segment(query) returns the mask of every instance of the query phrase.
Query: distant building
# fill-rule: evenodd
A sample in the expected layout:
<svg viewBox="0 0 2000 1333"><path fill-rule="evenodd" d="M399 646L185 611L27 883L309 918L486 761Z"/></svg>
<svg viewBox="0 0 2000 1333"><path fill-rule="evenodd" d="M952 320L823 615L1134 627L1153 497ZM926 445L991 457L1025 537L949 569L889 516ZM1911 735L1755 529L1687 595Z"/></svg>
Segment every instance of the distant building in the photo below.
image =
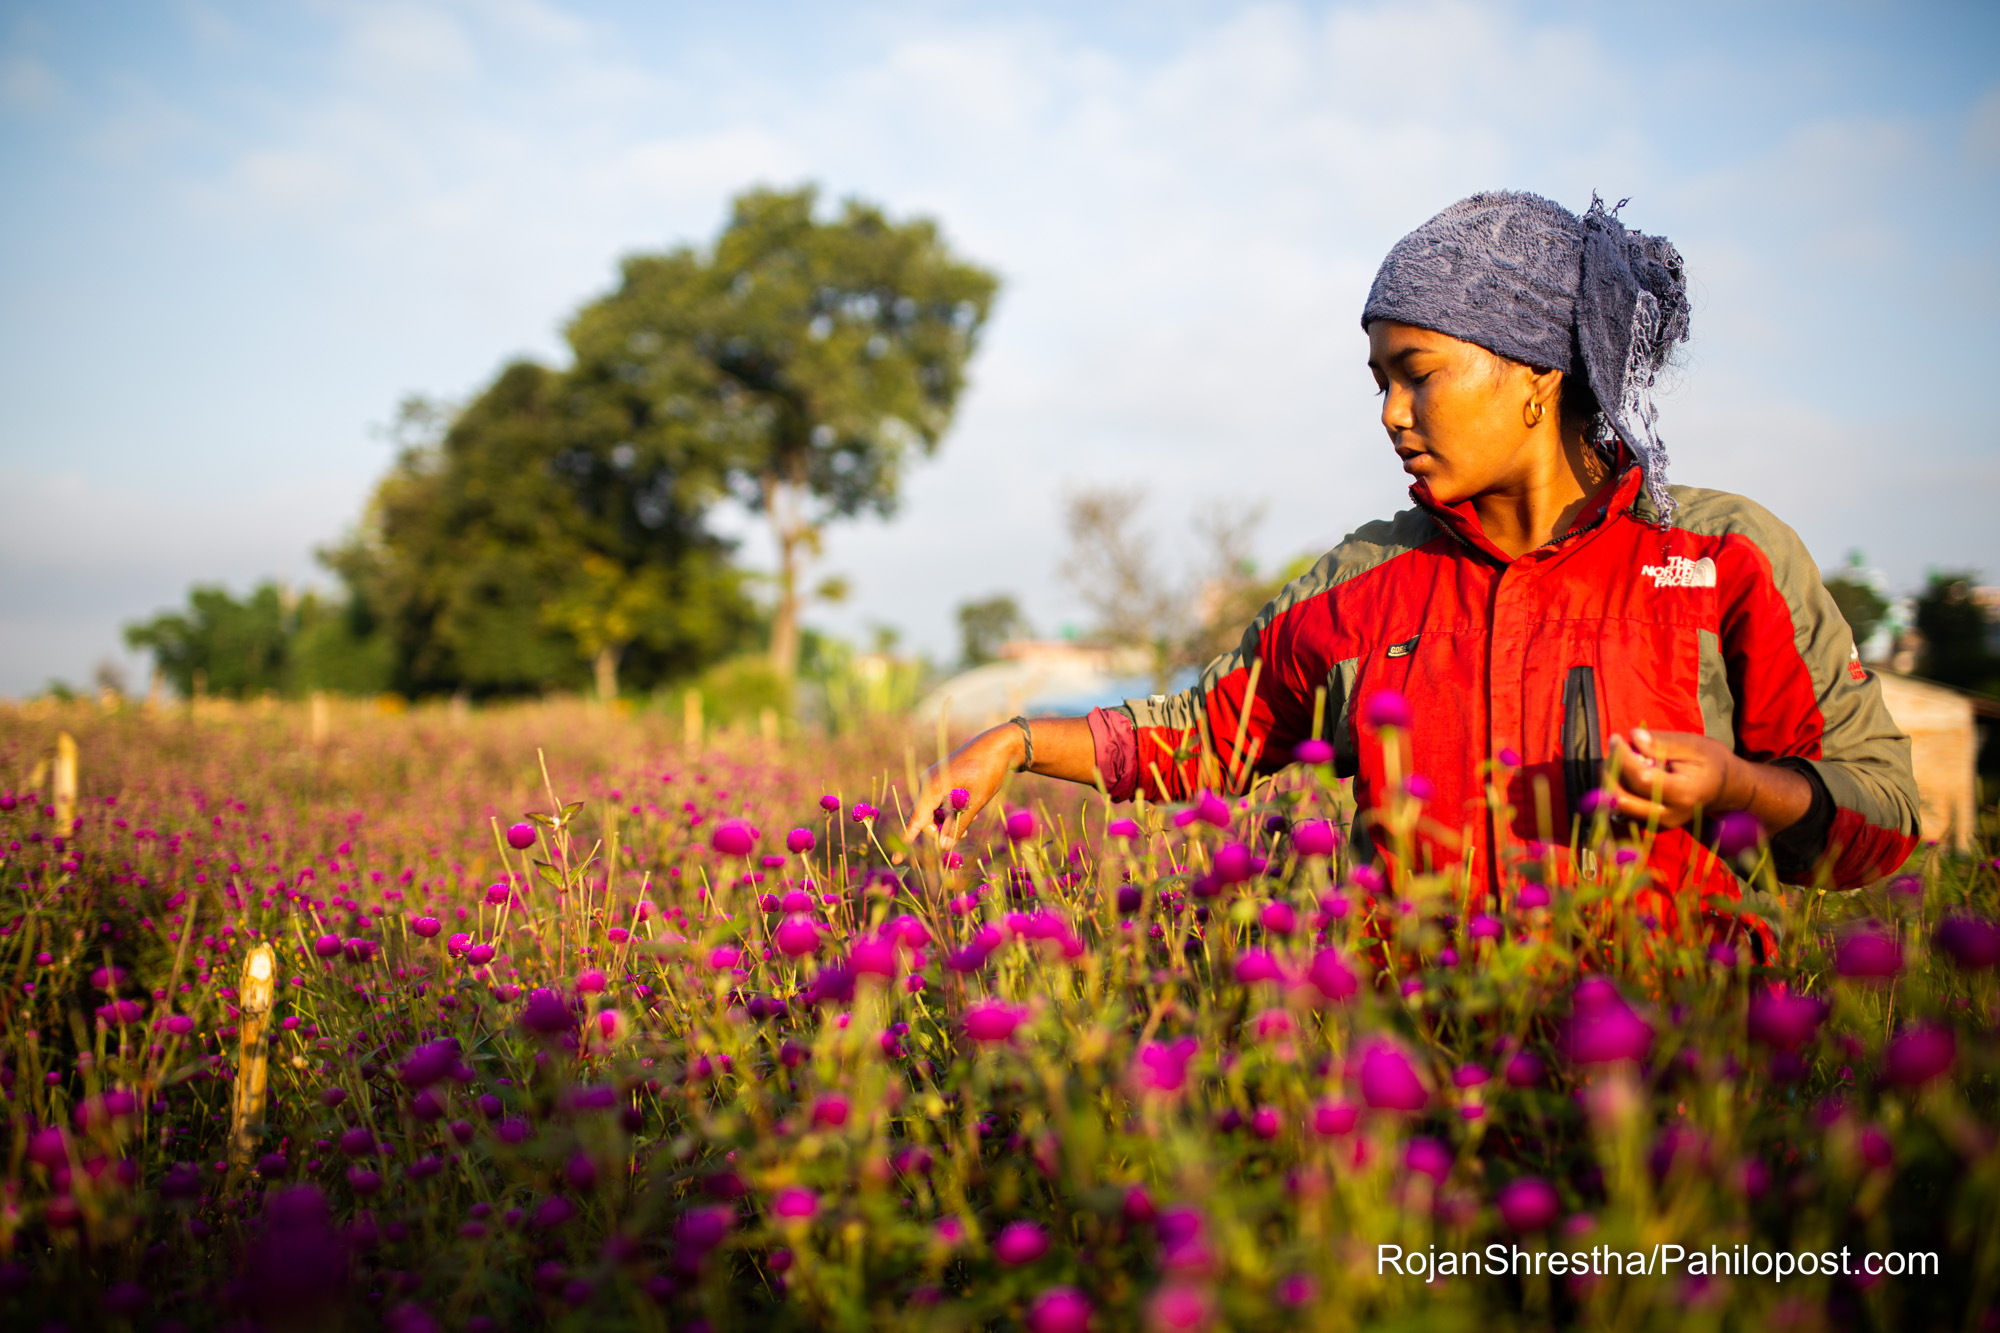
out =
<svg viewBox="0 0 2000 1333"><path fill-rule="evenodd" d="M999 723L1013 716L1073 716L1151 693L1147 653L1142 649L1125 649L1060 640L1018 640L1001 647L1001 660L954 675L931 691L917 706L914 714L920 726L934 726L941 711L953 728L972 729ZM1172 683L1176 690L1192 682L1192 672Z"/></svg>

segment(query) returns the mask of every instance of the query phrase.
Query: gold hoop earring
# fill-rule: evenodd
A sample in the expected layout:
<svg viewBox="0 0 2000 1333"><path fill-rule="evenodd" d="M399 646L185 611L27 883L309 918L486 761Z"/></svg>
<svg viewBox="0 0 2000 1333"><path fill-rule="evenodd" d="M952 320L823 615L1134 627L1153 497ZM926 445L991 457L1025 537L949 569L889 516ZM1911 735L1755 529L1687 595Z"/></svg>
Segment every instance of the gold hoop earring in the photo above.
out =
<svg viewBox="0 0 2000 1333"><path fill-rule="evenodd" d="M1532 411L1524 411L1524 417L1529 428L1537 427L1545 415L1545 405L1538 401L1531 400L1527 407Z"/></svg>

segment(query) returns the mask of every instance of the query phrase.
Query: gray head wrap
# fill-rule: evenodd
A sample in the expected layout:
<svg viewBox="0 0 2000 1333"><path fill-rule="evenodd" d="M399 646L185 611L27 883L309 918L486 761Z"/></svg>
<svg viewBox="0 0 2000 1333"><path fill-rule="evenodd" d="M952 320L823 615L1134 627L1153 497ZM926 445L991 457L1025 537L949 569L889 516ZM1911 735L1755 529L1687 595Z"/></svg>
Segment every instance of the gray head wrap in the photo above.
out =
<svg viewBox="0 0 2000 1333"><path fill-rule="evenodd" d="M1682 260L1669 241L1627 229L1597 197L1581 219L1548 199L1521 192L1488 192L1457 202L1399 241L1383 261L1370 292L1361 324L1383 319L1429 328L1532 366L1584 376L1603 411L1592 437L1623 440L1644 470L1647 492L1663 524L1671 522L1675 506L1666 483L1667 452L1658 435L1652 389L1673 345L1688 336L1688 305Z"/></svg>

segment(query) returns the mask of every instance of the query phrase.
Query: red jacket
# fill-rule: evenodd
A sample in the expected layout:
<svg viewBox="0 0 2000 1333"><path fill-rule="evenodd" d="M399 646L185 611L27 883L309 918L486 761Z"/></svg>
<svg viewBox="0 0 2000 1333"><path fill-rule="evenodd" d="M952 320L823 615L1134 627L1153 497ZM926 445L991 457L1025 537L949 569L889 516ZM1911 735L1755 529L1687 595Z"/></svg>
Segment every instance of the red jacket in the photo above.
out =
<svg viewBox="0 0 2000 1333"><path fill-rule="evenodd" d="M1753 761L1786 763L1814 780L1814 812L1779 840L1778 871L1790 880L1854 888L1893 871L1915 847L1919 815L1908 741L1886 712L1878 682L1859 664L1849 631L1798 536L1758 505L1732 495L1678 486L1674 525L1662 529L1631 467L1566 536L1513 560L1487 541L1469 504L1438 505L1421 481L1410 492L1418 507L1359 529L1265 607L1234 652L1212 663L1192 689L1093 715L1101 768L1115 798L1186 799L1202 786L1203 734L1225 770L1238 767L1238 730L1244 754L1236 789L1291 762L1294 746L1312 735L1316 692L1325 689L1323 736L1334 744L1338 772L1354 777L1361 838L1384 782L1381 751L1366 720L1370 695L1390 688L1410 700L1413 769L1434 785L1416 855L1430 869L1459 868L1476 902L1500 885L1502 860L1542 836L1537 791L1543 787L1555 844L1568 844L1575 806L1595 786L1609 737L1638 727L1706 733ZM1688 830L1663 830L1650 858L1657 886L1676 897L1740 896L1737 878ZM1503 824L1488 812L1481 766L1508 750L1520 757L1504 793L1515 815ZM1253 660L1263 665L1244 721Z"/></svg>

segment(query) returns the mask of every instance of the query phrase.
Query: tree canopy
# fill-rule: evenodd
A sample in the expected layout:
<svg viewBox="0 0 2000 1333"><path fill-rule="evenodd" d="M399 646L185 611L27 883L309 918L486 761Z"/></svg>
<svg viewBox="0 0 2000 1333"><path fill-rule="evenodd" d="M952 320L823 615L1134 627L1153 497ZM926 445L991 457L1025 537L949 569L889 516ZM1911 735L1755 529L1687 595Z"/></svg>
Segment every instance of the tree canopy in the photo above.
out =
<svg viewBox="0 0 2000 1333"><path fill-rule="evenodd" d="M615 693L621 672L637 685L692 673L740 644L754 631L754 612L725 542L706 531L702 515L721 485L712 459L687 435L670 432L629 440L617 415L558 371L521 361L510 366L435 439L409 445L376 492L360 535L326 557L383 625L396 650L396 686L408 693L506 694L580 685L593 677L601 693Z"/></svg>
<svg viewBox="0 0 2000 1333"><path fill-rule="evenodd" d="M951 421L970 359L998 288L996 276L955 256L928 219L893 222L874 206L850 199L830 221L815 217L817 193L810 187L789 191L754 190L736 198L730 219L711 251L681 250L626 259L618 288L584 308L569 327L577 389L633 449L704 457L735 496L768 518L778 548L779 571L771 635L772 663L786 679L796 671L804 565L819 553L822 526L833 519L894 512L907 462L936 450Z"/></svg>

